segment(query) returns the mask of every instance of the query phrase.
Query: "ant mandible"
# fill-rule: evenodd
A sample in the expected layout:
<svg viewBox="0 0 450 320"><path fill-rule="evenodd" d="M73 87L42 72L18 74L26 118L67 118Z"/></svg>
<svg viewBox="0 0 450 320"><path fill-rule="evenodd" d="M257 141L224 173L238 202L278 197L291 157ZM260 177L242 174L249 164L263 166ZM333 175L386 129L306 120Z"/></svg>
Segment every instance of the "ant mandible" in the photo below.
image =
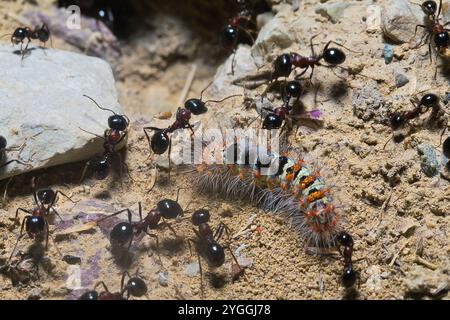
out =
<svg viewBox="0 0 450 320"><path fill-rule="evenodd" d="M114 112L113 110L102 107L92 98L86 95L82 95L91 100L99 109L112 112L113 114L108 119L108 123L109 129L105 130L103 137L80 128L83 131L98 137L104 139L104 152L102 156L98 156L86 163L80 181L82 181L88 168L92 168L98 180L103 180L108 176L111 168L111 162L113 157L116 156L120 159L120 175L122 172L122 167L123 165L126 169L129 176L129 172L127 164L122 159L120 153L116 152L116 146L124 140L128 133L128 128L130 121L126 115L120 115Z"/></svg>
<svg viewBox="0 0 450 320"><path fill-rule="evenodd" d="M36 239L45 233L46 240L45 249L48 249L49 230L48 217L51 209L61 220L63 220L54 207L57 199L57 195L61 194L73 203L77 203L58 189L56 192L50 188L35 189L35 181L34 177L32 181L33 189L33 196L36 207L31 210L21 208L17 208L14 220L14 226L18 218L19 210L27 214L24 218L23 218L19 235L8 261L12 259L13 255L19 242L25 234L23 229L31 239Z"/></svg>
<svg viewBox="0 0 450 320"><path fill-rule="evenodd" d="M431 45L431 39L433 38L437 50L436 55L444 48L450 47L450 38L449 33L450 29L445 28L450 22L448 22L443 25L439 22L442 9L442 0L440 0L438 9L435 1L425 1L420 5L423 11L427 16L430 25L417 25L415 29L415 35L417 32L418 27L424 28L428 32L424 35L416 48L419 47L428 42L429 47L430 63L432 62Z"/></svg>
<svg viewBox="0 0 450 320"><path fill-rule="evenodd" d="M177 237L176 233L172 226L164 219L175 219L178 217L183 215L184 211L178 203L178 195L177 200L165 199L158 202L155 208L148 212L146 216L143 218L141 201L139 204L139 214L140 222L132 222L132 214L129 208L118 211L97 221L99 222L120 214L124 212L128 212L128 222L121 222L114 226L110 233L111 242L113 247L119 247L119 248L127 246L127 251L131 246L132 242L135 237L142 233L144 233L156 240L156 244L159 255L159 239L157 235L149 232L149 230L153 230L157 231L167 228ZM161 257L159 256L160 261L161 261Z"/></svg>
<svg viewBox="0 0 450 320"><path fill-rule="evenodd" d="M230 230L224 223L220 223L214 233L208 223L210 219L210 214L208 210L204 209L201 209L194 212L191 219L192 224L198 228L198 231L194 228L193 230L196 236L196 239L188 239L189 248L192 254L191 246L191 242L193 243L196 249L200 272L201 292L203 296L203 275L200 257L201 256L206 260L209 267L212 268L216 268L222 266L225 261L225 248L229 251L235 263L239 270L238 274L242 274L243 270L229 246L223 246L218 243L224 231L229 239Z"/></svg>
<svg viewBox="0 0 450 320"><path fill-rule="evenodd" d="M220 103L233 97L242 96L240 95L232 95L219 100L211 100L203 101L203 94L212 83L212 81L208 86L201 91L200 98L192 98L185 101L183 108L178 108L176 115L175 120L171 125L164 129L155 127L144 127L143 129L152 152L159 155L164 154L168 149L169 169L169 175L170 173L170 167L171 161L170 157L172 144L169 134L170 134L179 129L190 129L193 136L195 134L194 129L190 123L191 115L200 115L205 113L209 110L206 105L209 103ZM153 136L149 136L148 130L154 131Z"/></svg>
<svg viewBox="0 0 450 320"><path fill-rule="evenodd" d="M111 292L103 281L98 282L94 287L95 288L91 291L86 292L78 298L80 300L128 300L130 296L135 297L141 297L147 293L147 286L143 280L139 276L131 277L127 271L122 274L121 284L121 288L119 292ZM97 292L96 288L101 285L105 291ZM128 276L129 279L125 285L125 276ZM126 299L124 296L126 292Z"/></svg>
<svg viewBox="0 0 450 320"><path fill-rule="evenodd" d="M50 38L50 31L47 24L43 23L41 27L37 26L33 30L28 27L17 27L11 36L11 43L16 45L20 44L20 50L22 57L22 61L25 54L28 49L28 46L32 39L37 39L43 43L45 48L45 44ZM27 40L26 45L24 50L23 48L23 44L26 38Z"/></svg>
<svg viewBox="0 0 450 320"><path fill-rule="evenodd" d="M353 263L352 259L353 247L354 244L352 236L346 232L342 232L338 234L336 239L338 243L338 249L340 253L344 259L344 267L341 279L344 287L349 288L353 286L359 277L359 273L353 269ZM343 247L343 249L340 248Z"/></svg>

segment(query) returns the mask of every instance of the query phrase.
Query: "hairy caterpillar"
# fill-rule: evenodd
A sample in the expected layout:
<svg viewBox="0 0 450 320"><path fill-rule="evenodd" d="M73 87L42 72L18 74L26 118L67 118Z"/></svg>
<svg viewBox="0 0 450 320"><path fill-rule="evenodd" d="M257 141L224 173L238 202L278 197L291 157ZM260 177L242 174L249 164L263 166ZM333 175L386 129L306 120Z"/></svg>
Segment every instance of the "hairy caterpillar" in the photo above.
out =
<svg viewBox="0 0 450 320"><path fill-rule="evenodd" d="M224 147L215 154L216 163L208 163L204 162L195 165L195 183L202 192L218 193L226 198L248 200L265 210L282 214L291 222L294 229L307 241L307 245L317 247L332 247L336 245L336 237L341 230L341 219L337 209L333 203L333 199L319 172L300 158L295 158L273 152L262 152L261 148L254 145L248 145L240 153L238 144L234 144L228 147ZM258 154L254 161L250 161L250 154ZM210 150L203 148L202 153L205 160L205 153Z"/></svg>

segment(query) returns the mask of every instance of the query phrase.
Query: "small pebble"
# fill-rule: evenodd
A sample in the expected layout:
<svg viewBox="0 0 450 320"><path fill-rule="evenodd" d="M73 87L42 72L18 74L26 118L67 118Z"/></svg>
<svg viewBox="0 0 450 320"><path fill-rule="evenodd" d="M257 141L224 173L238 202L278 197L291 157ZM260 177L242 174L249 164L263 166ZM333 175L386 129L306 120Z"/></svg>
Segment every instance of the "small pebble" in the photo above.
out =
<svg viewBox="0 0 450 320"><path fill-rule="evenodd" d="M405 74L401 73L396 73L395 76L395 84L397 88L398 88L402 87L408 83L409 83L409 80Z"/></svg>
<svg viewBox="0 0 450 320"><path fill-rule="evenodd" d="M383 49L382 52L382 57L384 58L385 62L385 64L388 64L392 62L394 54L394 51L392 45L388 44L385 44Z"/></svg>
<svg viewBox="0 0 450 320"><path fill-rule="evenodd" d="M186 265L185 274L190 277L196 277L199 272L199 267L198 262L193 262L193 263Z"/></svg>
<svg viewBox="0 0 450 320"><path fill-rule="evenodd" d="M160 285L165 287L168 286L168 274L164 272L160 272L159 275L159 283Z"/></svg>
<svg viewBox="0 0 450 320"><path fill-rule="evenodd" d="M439 163L436 157L436 154L434 149L432 145L426 144L420 144L417 148L418 151L421 156L421 166L422 170L428 177L432 177L438 174L439 168Z"/></svg>

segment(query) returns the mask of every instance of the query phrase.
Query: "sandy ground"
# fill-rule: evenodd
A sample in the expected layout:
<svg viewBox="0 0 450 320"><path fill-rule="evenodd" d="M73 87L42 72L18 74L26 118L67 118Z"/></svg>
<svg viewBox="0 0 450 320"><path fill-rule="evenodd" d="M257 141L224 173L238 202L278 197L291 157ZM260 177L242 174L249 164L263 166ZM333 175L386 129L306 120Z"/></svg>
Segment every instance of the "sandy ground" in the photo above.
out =
<svg viewBox="0 0 450 320"><path fill-rule="evenodd" d="M19 283L13 283L7 273L0 275L0 298L5 299L73 299L102 279L113 290L119 290L121 271L126 270L143 278L150 289L144 299L200 299L200 276L189 277L186 273L187 266L197 260L196 255L191 255L185 240L194 235L189 220L180 219L174 227L181 240L176 240L168 230L159 233L162 266L159 262L154 239L145 237L133 245L127 263L117 262L110 250L108 231L113 222L81 232L76 232L88 218L126 208L137 211L137 203L141 200L145 211L151 210L162 198L174 198L181 187L179 203L190 210L208 206L212 214L212 226L224 221L236 233L247 226L250 231L233 239L231 245L234 250L242 246L241 255L252 263L243 277L233 283L230 278L230 255L224 266L213 272L206 272L205 299L341 299L349 297L364 299L448 298L450 263L449 221L450 189L447 172L441 167L442 173L430 179L421 171L420 156L415 147L423 142L437 147L443 127L428 128L423 121L414 121L414 128L401 143L390 142L382 148L392 134L387 124L392 110L404 110L411 105L405 102L415 93L427 89L443 96L448 90L448 76L440 72L434 81L434 65L428 63L426 46L416 50L410 50L407 45L395 46L396 59L387 66L381 56L384 41L381 33L367 33L362 18L370 1L357 2L347 9L343 19L336 24L314 12L318 1L305 1L298 12L292 14L297 20L297 40L289 50L309 54L308 42L311 34L326 31L316 42L324 45L328 39L337 39L361 54L347 56L349 65L364 65L363 74L378 80L374 85L388 109L375 110L374 115L363 121L359 107L352 106L352 100L363 86L370 87L373 80L362 77L348 77L349 88L326 68L316 68L315 79L322 84L318 98L324 121L323 127L318 130L292 129L289 140L293 147L301 149L309 160L317 164L345 214L343 225L355 238L355 268L362 274L356 292L344 290L340 283L342 260L336 251L329 255L318 256L307 253L304 242L283 220L244 203L229 202L195 193L188 177L174 172L169 184L164 170L158 171L141 128L156 112L176 110L180 92L194 63L199 68L188 96L197 96L214 75L221 61L208 59L204 52L211 46L192 42L199 50L190 50L186 57L177 56L169 63L158 54L146 55L145 35L136 36L125 43L123 58L115 68L120 101L127 115L132 119L126 159L133 179L97 181L88 178L81 185L76 182L84 164L68 165L39 172L40 186L49 186L72 196L76 205L60 196L56 208L70 227L55 220L50 230L61 253L81 256L81 265L70 266L61 260L53 241L39 262L40 268L36 271L23 254L12 259L23 268ZM8 199L0 208L0 266L9 257L20 227L12 228L15 209L32 207L31 174L13 179L8 188ZM214 107L200 119L207 124L220 115L244 126L256 116L255 110L243 110L238 101L234 100ZM0 3L2 18L0 34L11 32L19 24L14 18L35 6L27 3L5 1ZM410 82L402 88L395 88L394 73L398 68L405 70ZM52 43L55 48L80 51L57 37ZM25 252L34 242L26 238L19 245L20 252ZM314 93L309 89L304 105L311 105ZM41 10L49 10L51 1L39 1ZM167 34L186 40L175 31L169 26ZM437 159L441 162L441 149L436 147ZM158 120L157 123L169 124L170 120ZM168 50L181 50L182 44ZM168 281L161 280L162 272Z"/></svg>

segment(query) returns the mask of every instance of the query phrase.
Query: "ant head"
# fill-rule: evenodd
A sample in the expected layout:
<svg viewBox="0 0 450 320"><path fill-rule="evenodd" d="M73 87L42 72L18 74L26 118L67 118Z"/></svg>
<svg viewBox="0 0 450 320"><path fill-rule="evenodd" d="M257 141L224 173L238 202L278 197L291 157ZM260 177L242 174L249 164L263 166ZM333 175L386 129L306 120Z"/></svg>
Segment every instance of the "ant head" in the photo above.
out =
<svg viewBox="0 0 450 320"><path fill-rule="evenodd" d="M4 139L4 137L0 135L0 151L6 148L7 144L7 141L5 137Z"/></svg>
<svg viewBox="0 0 450 320"><path fill-rule="evenodd" d="M176 114L176 120L182 123L188 123L191 117L191 111L187 109L183 108L179 108Z"/></svg>
<svg viewBox="0 0 450 320"><path fill-rule="evenodd" d="M328 64L333 65L337 65L341 64L345 61L346 57L345 53L341 50L337 48L328 48L324 50L323 54L323 58Z"/></svg>
<svg viewBox="0 0 450 320"><path fill-rule="evenodd" d="M210 216L210 214L208 210L204 209L200 209L200 210L195 211L192 216L191 221L194 226L199 226L200 224L209 222Z"/></svg>
<svg viewBox="0 0 450 320"><path fill-rule="evenodd" d="M205 256L209 266L214 268L215 267L219 267L224 264L225 259L225 255L223 247L217 243L213 242L209 242L206 248Z"/></svg>
<svg viewBox="0 0 450 320"><path fill-rule="evenodd" d="M283 121L282 118L274 113L269 113L265 118L263 122L262 127L264 129L270 130L275 129L279 129L282 125Z"/></svg>
<svg viewBox="0 0 450 320"><path fill-rule="evenodd" d="M168 219L174 219L179 216L183 214L183 210L180 205L176 201L169 199L165 199L160 201L157 203L157 209L160 213L163 218Z"/></svg>
<svg viewBox="0 0 450 320"><path fill-rule="evenodd" d="M94 290L93 291L89 291L84 293L84 294L80 296L78 300L98 300L98 292Z"/></svg>
<svg viewBox="0 0 450 320"><path fill-rule="evenodd" d="M433 94L427 94L423 96L420 102L420 104L425 106L427 107L431 107L435 106L439 103L439 99L437 95Z"/></svg>
<svg viewBox="0 0 450 320"><path fill-rule="evenodd" d="M443 144L443 153L445 156L446 157L450 159L450 137L447 137Z"/></svg>
<svg viewBox="0 0 450 320"><path fill-rule="evenodd" d="M450 37L448 32L446 31L441 31L443 32L439 32L434 35L434 41L436 45L436 46L440 48L449 46L450 42Z"/></svg>
<svg viewBox="0 0 450 320"><path fill-rule="evenodd" d="M351 266L346 266L343 271L342 278L342 283L344 286L344 287L348 288L353 286L357 278L357 274L356 273Z"/></svg>
<svg viewBox="0 0 450 320"><path fill-rule="evenodd" d="M30 216L26 221L26 229L27 233L34 234L38 234L44 231L45 227L45 222L43 217L37 216Z"/></svg>
<svg viewBox="0 0 450 320"><path fill-rule="evenodd" d="M54 200L55 196L55 192L51 189L47 188L48 189L41 189L37 191L37 197L41 203L46 205L51 204Z"/></svg>
<svg viewBox="0 0 450 320"><path fill-rule="evenodd" d="M151 139L151 147L152 151L156 154L162 154L166 152L168 148L170 143L170 139L168 135L162 130L157 130L153 135Z"/></svg>
<svg viewBox="0 0 450 320"><path fill-rule="evenodd" d="M391 126L393 129L397 129L404 124L405 120L405 119L402 114L398 113L395 113L391 118L390 122Z"/></svg>
<svg viewBox="0 0 450 320"><path fill-rule="evenodd" d="M188 100L187 100L184 105L184 107L192 113L192 114L197 115L203 114L207 112L208 110L203 101L199 99L193 98Z"/></svg>
<svg viewBox="0 0 450 320"><path fill-rule="evenodd" d="M16 28L14 32L11 37L11 42L15 43L13 44L18 44L22 42L26 37L28 33L28 30L25 28Z"/></svg>
<svg viewBox="0 0 450 320"><path fill-rule="evenodd" d="M299 81L289 81L286 85L285 89L286 93L289 97L294 97L296 98L300 96L302 91L302 87Z"/></svg>
<svg viewBox="0 0 450 320"><path fill-rule="evenodd" d="M353 246L353 239L351 235L346 232L342 232L338 234L337 239L337 240L341 245L346 246L348 247Z"/></svg>
<svg viewBox="0 0 450 320"><path fill-rule="evenodd" d="M108 122L109 128L114 129L120 131L124 131L126 130L128 126L128 122L126 118L124 116L120 115L113 115L108 118Z"/></svg>
<svg viewBox="0 0 450 320"><path fill-rule="evenodd" d="M127 285L127 290L130 295L136 297L140 297L146 294L147 292L147 287L145 283L141 278L137 277L133 277L128 280Z"/></svg>
<svg viewBox="0 0 450 320"><path fill-rule="evenodd" d="M129 244L133 237L133 228L131 224L127 222L121 222L114 226L110 233L110 238L113 245L123 246Z"/></svg>
<svg viewBox="0 0 450 320"><path fill-rule="evenodd" d="M110 164L108 158L99 157L90 161L89 165L93 168L95 174L95 178L98 180L102 180L106 178L109 174L110 170Z"/></svg>
<svg viewBox="0 0 450 320"><path fill-rule="evenodd" d="M291 54L283 54L279 56L278 56L274 62L273 69L273 76L274 78L283 77L288 77L290 74L292 70L292 59Z"/></svg>
<svg viewBox="0 0 450 320"><path fill-rule="evenodd" d="M223 29L221 36L221 42L223 47L228 48L233 48L236 44L238 37L238 32L236 27L230 24Z"/></svg>
<svg viewBox="0 0 450 320"><path fill-rule="evenodd" d="M436 14L437 9L437 5L435 1L426 1L422 3L421 7L424 13L430 16L432 16Z"/></svg>

